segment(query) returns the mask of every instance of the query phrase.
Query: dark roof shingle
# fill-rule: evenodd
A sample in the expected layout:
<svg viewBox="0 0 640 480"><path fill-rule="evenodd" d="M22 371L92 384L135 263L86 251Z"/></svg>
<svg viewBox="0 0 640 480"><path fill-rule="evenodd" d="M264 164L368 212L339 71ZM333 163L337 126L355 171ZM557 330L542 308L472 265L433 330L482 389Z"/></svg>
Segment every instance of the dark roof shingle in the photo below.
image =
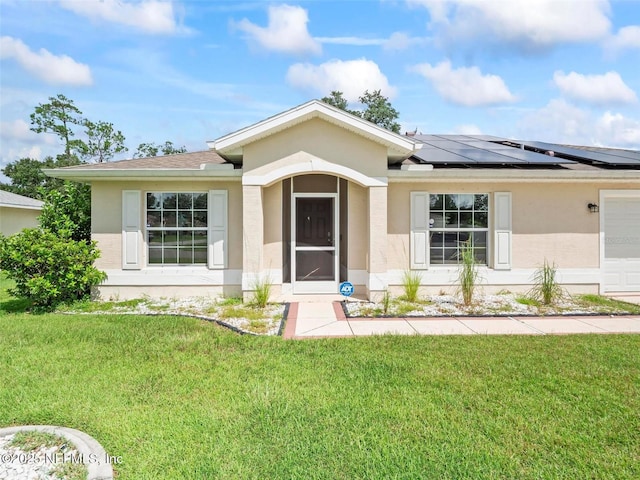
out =
<svg viewBox="0 0 640 480"><path fill-rule="evenodd" d="M154 157L148 157L92 164L86 164L62 168L61 170L114 170L125 169L200 169L201 164L221 164L230 163L215 152L211 150L204 151L185 153Z"/></svg>

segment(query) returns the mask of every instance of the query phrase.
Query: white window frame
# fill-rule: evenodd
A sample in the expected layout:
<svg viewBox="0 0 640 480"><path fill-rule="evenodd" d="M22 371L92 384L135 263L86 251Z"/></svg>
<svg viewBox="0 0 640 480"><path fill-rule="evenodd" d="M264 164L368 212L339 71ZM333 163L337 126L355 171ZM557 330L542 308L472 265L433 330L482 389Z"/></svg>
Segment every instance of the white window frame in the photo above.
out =
<svg viewBox="0 0 640 480"><path fill-rule="evenodd" d="M472 234L475 232L486 232L485 255L485 263L478 263L479 266L486 267L490 265L490 236L491 194L487 192L429 192L428 197L428 206L430 206L431 195L483 195L487 197L487 208L486 212L487 218L487 226L482 228L470 227L458 227L454 228L448 227L442 227L434 228L429 223L429 233L428 248L430 253L432 246L432 233L438 232L447 233L456 233L463 232ZM446 267L456 267L460 265L459 258L457 263L432 263L431 255L429 253L429 267L433 268ZM429 208L428 213L429 222L431 218L431 211ZM448 210L442 210L445 212Z"/></svg>
<svg viewBox="0 0 640 480"><path fill-rule="evenodd" d="M182 268L207 267L209 263L211 236L210 228L211 220L210 200L211 192L204 190L149 190L144 192L143 200L145 225L144 234L144 239L147 267L154 268L164 268L171 267ZM149 227L146 220L148 213L155 211L147 209L147 197L149 193L154 194L206 194L207 196L207 227ZM148 239L149 232L154 231L160 232L169 230L178 232L179 230L190 231L204 231L207 236L207 242L206 246L207 258L204 263L150 263L150 247Z"/></svg>

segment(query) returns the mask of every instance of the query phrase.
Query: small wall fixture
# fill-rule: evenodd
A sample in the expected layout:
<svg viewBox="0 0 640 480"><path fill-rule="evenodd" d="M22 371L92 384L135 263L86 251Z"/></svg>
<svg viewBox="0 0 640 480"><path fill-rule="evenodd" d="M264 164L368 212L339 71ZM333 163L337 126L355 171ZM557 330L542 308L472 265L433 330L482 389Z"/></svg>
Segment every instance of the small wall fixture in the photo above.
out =
<svg viewBox="0 0 640 480"><path fill-rule="evenodd" d="M587 206L590 212L593 213L598 213L599 211L599 207L597 204L593 203L589 203Z"/></svg>

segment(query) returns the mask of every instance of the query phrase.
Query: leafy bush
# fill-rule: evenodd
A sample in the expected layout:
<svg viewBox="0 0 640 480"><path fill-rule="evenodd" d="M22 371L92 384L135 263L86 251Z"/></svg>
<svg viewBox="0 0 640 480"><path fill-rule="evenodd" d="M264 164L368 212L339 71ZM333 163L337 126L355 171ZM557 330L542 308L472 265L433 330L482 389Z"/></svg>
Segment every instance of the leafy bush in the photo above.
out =
<svg viewBox="0 0 640 480"><path fill-rule="evenodd" d="M9 290L12 295L29 298L37 308L49 308L63 302L76 300L89 295L91 287L99 284L106 278L106 274L95 268L92 263L99 257L95 242L77 241L70 238L60 237L48 230L40 229L25 229L21 233L5 238L0 238L0 267L8 277L15 282L15 287Z"/></svg>
<svg viewBox="0 0 640 480"><path fill-rule="evenodd" d="M471 239L469 239L461 245L460 250L461 262L458 276L459 288L462 294L464 304L468 306L472 303L475 288L479 279L479 274L472 244Z"/></svg>
<svg viewBox="0 0 640 480"><path fill-rule="evenodd" d="M89 242L91 237L91 193L90 186L78 183L67 182L58 190L52 190L44 193L45 204L39 217L40 226L62 237L69 237L77 241L84 240Z"/></svg>

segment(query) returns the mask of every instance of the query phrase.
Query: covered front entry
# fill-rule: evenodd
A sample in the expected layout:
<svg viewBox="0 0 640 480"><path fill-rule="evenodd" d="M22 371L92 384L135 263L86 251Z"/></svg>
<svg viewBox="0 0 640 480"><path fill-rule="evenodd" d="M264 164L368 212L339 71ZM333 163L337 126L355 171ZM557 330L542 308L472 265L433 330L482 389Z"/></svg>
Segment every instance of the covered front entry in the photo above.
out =
<svg viewBox="0 0 640 480"><path fill-rule="evenodd" d="M371 177L345 166L326 161L304 152L298 152L287 157L276 160L243 176L243 267L242 280L243 296L250 298L257 284L265 279L270 280L275 287L275 294L337 294L340 281L351 281L359 295L376 296L386 288L387 256L387 186L384 178Z"/></svg>

